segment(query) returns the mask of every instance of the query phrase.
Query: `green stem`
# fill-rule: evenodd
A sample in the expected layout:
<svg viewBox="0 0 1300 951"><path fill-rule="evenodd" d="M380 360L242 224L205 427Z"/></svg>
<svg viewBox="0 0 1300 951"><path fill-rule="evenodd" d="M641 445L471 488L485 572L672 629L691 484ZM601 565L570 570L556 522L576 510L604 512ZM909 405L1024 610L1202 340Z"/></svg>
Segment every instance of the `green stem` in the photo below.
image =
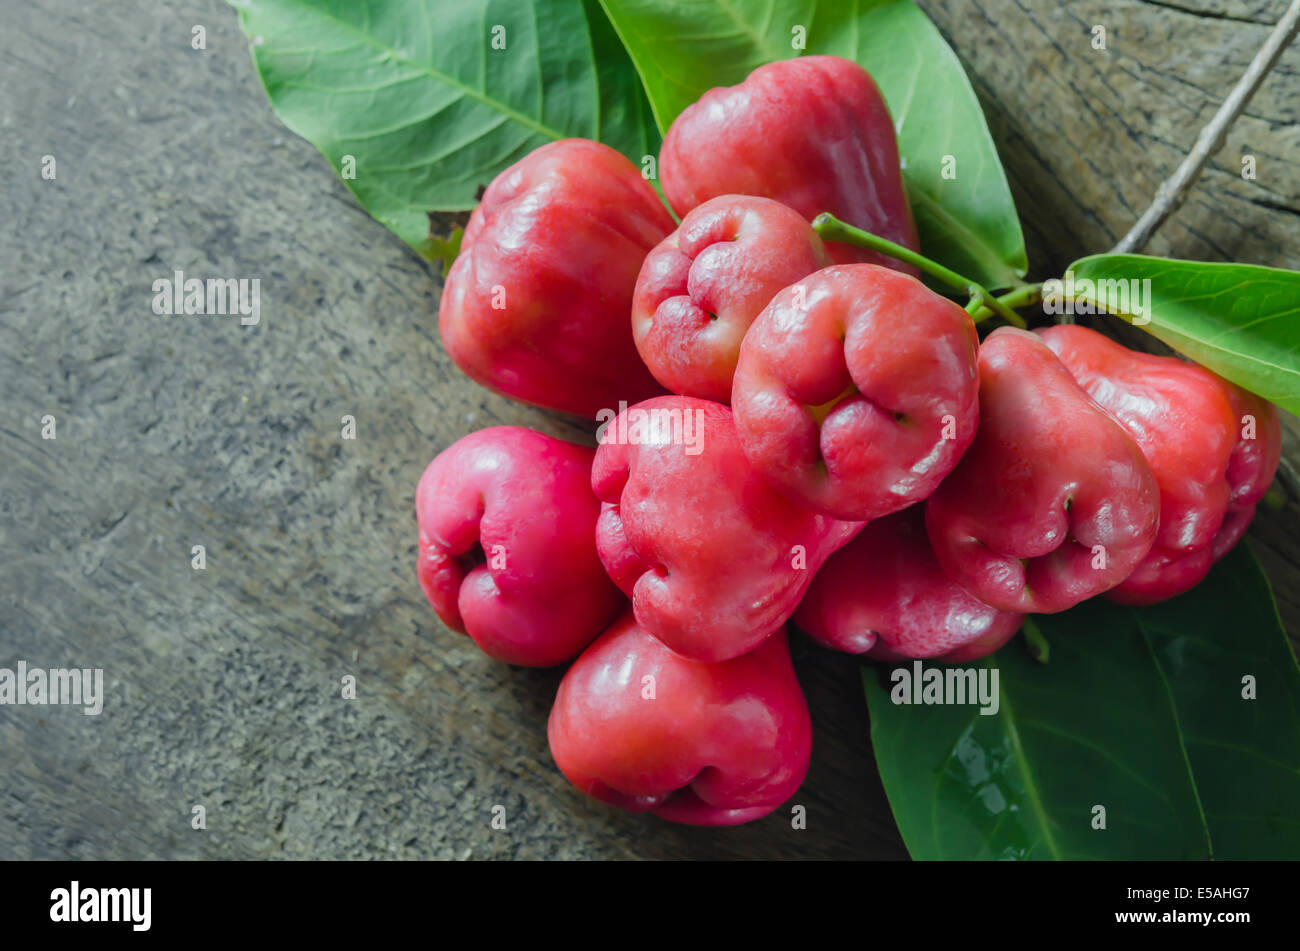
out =
<svg viewBox="0 0 1300 951"><path fill-rule="evenodd" d="M1032 657L1040 663L1044 664L1048 663L1050 656L1050 646L1041 630L1031 616L1025 615L1021 632L1025 638L1027 647Z"/></svg>
<svg viewBox="0 0 1300 951"><path fill-rule="evenodd" d="M1009 308L1020 308L1036 305L1042 301L1043 283L1036 284L1023 284L997 297L997 300ZM992 311L980 305L971 310L974 321L978 323L992 315Z"/></svg>
<svg viewBox="0 0 1300 951"><path fill-rule="evenodd" d="M934 278L970 296L972 304L996 313L1009 323L1023 329L1026 325L1018 315L981 285L918 253L881 237L849 225L826 212L814 218L813 227L824 240L835 241L872 250L912 265Z"/></svg>
<svg viewBox="0 0 1300 951"><path fill-rule="evenodd" d="M1018 308L1036 305L1042 301L1043 284L1027 284L1000 296L998 300L1008 307Z"/></svg>

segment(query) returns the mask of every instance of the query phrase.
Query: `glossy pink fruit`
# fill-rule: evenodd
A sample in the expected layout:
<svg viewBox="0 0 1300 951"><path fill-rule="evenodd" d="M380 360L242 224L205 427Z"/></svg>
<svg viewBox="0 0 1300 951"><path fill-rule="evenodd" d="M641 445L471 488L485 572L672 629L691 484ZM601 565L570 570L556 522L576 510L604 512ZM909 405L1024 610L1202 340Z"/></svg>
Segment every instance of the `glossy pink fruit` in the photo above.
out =
<svg viewBox="0 0 1300 951"><path fill-rule="evenodd" d="M1266 495L1278 467L1281 454L1281 425L1277 408L1272 403L1233 384L1223 381L1232 406L1237 429L1237 439L1230 457L1227 476L1230 488L1230 497L1226 516L1213 542L1213 556L1216 561L1229 552L1241 539L1253 518L1256 506Z"/></svg>
<svg viewBox="0 0 1300 951"><path fill-rule="evenodd" d="M863 264L828 267L781 291L755 321L743 341L731 398L742 446L750 463L791 499L838 519L867 520L898 511L928 496L955 465L974 437L978 415L977 335L970 317L961 307L931 291L915 279L881 267Z"/></svg>
<svg viewBox="0 0 1300 951"><path fill-rule="evenodd" d="M652 811L663 819L699 825L736 825L772 812L797 791L807 771L811 748L811 725L806 702L794 673L784 632L769 638L754 651L723 663L704 663L680 657L637 625L628 612L585 651L563 678L548 723L551 753L564 775L584 793L633 812Z"/></svg>
<svg viewBox="0 0 1300 951"><path fill-rule="evenodd" d="M419 549L418 577L425 594L443 622L453 630L468 634L486 654L509 663L530 666L550 666L570 660L608 624L626 602L601 568L593 537L600 505L589 488L593 451L519 426L499 426L469 434L439 454L427 467L416 490Z"/></svg>
<svg viewBox="0 0 1300 951"><path fill-rule="evenodd" d="M541 406L592 417L600 409L662 393L637 354L627 320L637 277L645 255L673 229L673 220L652 188L627 158L598 142L570 139L544 145L498 175L485 192L466 229L460 254L449 272L440 302L439 325L445 348L457 365L475 381L505 395Z"/></svg>
<svg viewBox="0 0 1300 951"><path fill-rule="evenodd" d="M780 289L831 263L823 243L806 219L778 202L759 197L730 195L711 199L688 213L677 230L649 254L641 270L632 307L633 335L642 358L658 381L674 393L728 403L741 342L752 321Z"/></svg>
<svg viewBox="0 0 1300 951"><path fill-rule="evenodd" d="M998 610L976 599L943 572L931 549L925 530L923 506L917 506L871 522L851 542L831 556L819 571L793 618L795 624L823 646L884 661L931 657L946 663L966 662L993 653L1013 637L1020 627L1022 614Z"/></svg>
<svg viewBox="0 0 1300 951"><path fill-rule="evenodd" d="M961 462L926 502L927 529L936 557L946 573L981 601L1006 611L1054 613L1118 586L1146 556L1155 541L1159 520L1160 495L1157 481L1141 450L1124 429L1076 384L1070 373L1037 335L1012 328L999 328L980 347L980 418L977 436Z"/></svg>
<svg viewBox="0 0 1300 951"><path fill-rule="evenodd" d="M1096 332L1077 325L1059 325L1037 331L1083 389L1124 426L1142 450L1161 488L1160 532L1150 552L1122 584L1108 592L1107 598L1129 604L1153 604L1188 590L1204 579L1213 562L1213 541L1223 526L1231 493L1228 478L1229 460L1237 441L1237 426L1227 388L1221 379L1201 367L1177 359L1135 352Z"/></svg>
<svg viewBox="0 0 1300 951"><path fill-rule="evenodd" d="M783 626L824 559L860 529L862 524L837 521L805 509L776 492L745 462L729 408L709 401L674 396L654 399L627 409L603 431L592 471L592 486L604 505L596 535L600 555L614 580L632 598L638 624L683 656L706 661L724 661L751 650Z"/></svg>
<svg viewBox="0 0 1300 951"><path fill-rule="evenodd" d="M761 65L740 85L711 89L676 118L664 139L659 167L665 194L679 217L711 198L728 194L758 195L782 202L810 221L823 211L910 249L919 250L915 226L904 188L894 126L885 103L872 77L855 62L835 56L808 56ZM836 263L869 262L916 274L910 266L850 245L831 243L827 248Z"/></svg>

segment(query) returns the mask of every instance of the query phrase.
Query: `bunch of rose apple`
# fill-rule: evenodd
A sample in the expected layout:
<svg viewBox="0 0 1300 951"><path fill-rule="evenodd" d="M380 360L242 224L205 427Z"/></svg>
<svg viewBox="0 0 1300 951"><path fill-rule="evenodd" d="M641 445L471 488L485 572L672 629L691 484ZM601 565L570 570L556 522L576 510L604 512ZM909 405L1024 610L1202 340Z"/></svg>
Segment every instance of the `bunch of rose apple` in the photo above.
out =
<svg viewBox="0 0 1300 951"><path fill-rule="evenodd" d="M765 815L790 797L805 777L812 740L807 706L792 669L786 631L790 619L821 644L878 659L972 660L998 650L1019 628L1025 612L1059 612L1097 594L1144 604L1190 589L1242 535L1277 466L1280 439L1274 407L1196 366L1133 352L1086 328L996 329L981 344L969 311L926 288L909 265L848 243L823 242L809 222L822 211L913 251L918 244L901 177L892 121L874 82L858 65L833 57L808 57L758 68L741 86L712 90L679 116L665 138L658 169L679 226L631 162L595 141L565 140L539 148L492 181L471 219L443 292L439 324L448 353L472 378L500 393L599 421L595 451L516 426L487 429L463 438L433 459L417 487L420 583L443 622L504 662L547 667L577 658L562 681L548 727L552 752L563 774L593 797L681 822L730 825Z"/></svg>

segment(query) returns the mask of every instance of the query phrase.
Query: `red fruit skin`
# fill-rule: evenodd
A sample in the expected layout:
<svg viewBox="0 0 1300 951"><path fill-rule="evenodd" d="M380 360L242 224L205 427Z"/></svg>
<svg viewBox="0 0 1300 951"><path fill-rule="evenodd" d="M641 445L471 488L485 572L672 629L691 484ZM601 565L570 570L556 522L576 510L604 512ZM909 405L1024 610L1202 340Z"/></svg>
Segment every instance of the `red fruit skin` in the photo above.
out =
<svg viewBox="0 0 1300 951"><path fill-rule="evenodd" d="M945 575L934 555L926 533L923 506L919 505L869 523L852 541L831 556L817 574L793 617L795 625L825 647L888 662L920 658L949 663L966 662L991 654L1011 639L1021 626L1022 614L999 610L981 602Z"/></svg>
<svg viewBox="0 0 1300 951"><path fill-rule="evenodd" d="M633 334L639 353L657 380L673 393L728 403L741 342L752 321L780 289L832 263L820 238L805 218L778 202L755 196L728 195L708 200L687 214L678 228L647 256L639 275L632 307Z"/></svg>
<svg viewBox="0 0 1300 951"><path fill-rule="evenodd" d="M1125 582L1106 594L1109 599L1128 604L1153 604L1189 590L1203 579L1213 563L1213 542L1226 516L1231 492L1226 473L1237 435L1232 406L1224 382L1205 369L1178 359L1134 352L1096 332L1077 325L1059 325L1037 331L1071 373L1078 384L1129 432L1142 450L1155 475L1161 491L1160 529L1151 551Z"/></svg>
<svg viewBox="0 0 1300 951"><path fill-rule="evenodd" d="M1212 544L1213 559L1217 561L1229 552L1241 540L1253 519L1257 503L1264 497L1276 473L1281 454L1281 426L1277 407L1265 400L1223 379L1233 410L1236 426L1237 441L1230 457L1227 476L1230 488L1230 497L1227 514ZM1254 438L1248 438L1248 419L1254 420Z"/></svg>
<svg viewBox="0 0 1300 951"><path fill-rule="evenodd" d="M757 318L744 339L733 386L732 404L744 452L751 464L790 498L827 515L846 520L869 520L900 510L928 496L954 467L975 436L978 413L977 335L969 314L911 277L873 265L857 264L826 268L780 292Z"/></svg>
<svg viewBox="0 0 1300 951"><path fill-rule="evenodd" d="M673 229L673 221L656 194L630 161L605 145L577 138L546 144L502 172L486 190L465 231L461 251L446 278L438 319L445 348L456 364L475 381L502 394L540 406L591 417L600 409L662 393L638 356L627 320L638 273L645 255Z"/></svg>
<svg viewBox="0 0 1300 951"><path fill-rule="evenodd" d="M771 198L789 206L810 221L823 211L908 248L919 251L917 233L903 183L895 130L886 105L872 77L853 61L833 56L806 56L760 66L739 86L712 88L676 118L665 137L659 160L663 192L680 217L709 199L728 194L747 194ZM832 241L827 247L835 263L875 263L916 275L915 268L867 250Z"/></svg>
<svg viewBox="0 0 1300 951"><path fill-rule="evenodd" d="M1225 380L1221 380L1233 410L1236 441L1229 460L1227 476L1230 489L1227 518L1221 532L1223 539L1216 538L1216 546L1226 545L1222 553L1226 553L1245 532L1227 524L1230 520L1235 524L1243 519L1248 526L1256 505L1264 498L1275 476L1281 456L1281 425L1277 406ZM1253 421L1253 435L1249 429Z"/></svg>
<svg viewBox="0 0 1300 951"><path fill-rule="evenodd" d="M547 727L551 752L562 773L584 793L632 812L650 811L665 820L698 825L736 825L770 813L795 793L807 773L812 739L809 712L792 667L785 632L777 633L748 654L720 663L705 663L683 658L638 626L628 611L583 653L562 679ZM653 684L653 700L645 695Z"/></svg>
<svg viewBox="0 0 1300 951"><path fill-rule="evenodd" d="M980 416L978 434L961 462L926 503L927 530L938 561L945 572L977 598L1003 611L1056 613L1120 585L1149 552L1157 536L1160 504L1159 486L1139 447L1123 428L1075 383L1069 371L1035 333L1000 327L980 346ZM1104 547L1104 561L1092 553L1096 544Z"/></svg>
<svg viewBox="0 0 1300 951"><path fill-rule="evenodd" d="M627 409L603 432L591 474L592 488L605 505L596 530L597 550L610 575L632 600L637 623L684 657L711 662L726 661L751 650L783 627L823 561L861 529L861 523L840 522L802 508L776 492L747 464L738 442L730 410L721 404L685 397L660 397ZM620 427L662 409L686 415L698 432L698 453L691 453L685 439L616 443Z"/></svg>
<svg viewBox="0 0 1300 951"><path fill-rule="evenodd" d="M522 427L502 426L477 431L457 441L433 459L420 479L416 493L419 546L418 579L433 608L449 629L468 634L487 655L511 664L545 667L569 661L598 634L627 603L603 571L593 540L599 505L589 486L593 451ZM465 562L477 542L487 563L473 565Z"/></svg>

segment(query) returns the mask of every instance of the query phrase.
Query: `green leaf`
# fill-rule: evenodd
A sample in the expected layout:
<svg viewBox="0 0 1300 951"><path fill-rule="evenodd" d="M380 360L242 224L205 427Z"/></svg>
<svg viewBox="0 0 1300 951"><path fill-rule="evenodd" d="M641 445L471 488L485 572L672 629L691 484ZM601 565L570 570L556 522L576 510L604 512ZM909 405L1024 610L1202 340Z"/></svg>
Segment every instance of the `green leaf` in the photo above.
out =
<svg viewBox="0 0 1300 951"><path fill-rule="evenodd" d="M1050 664L1035 663L1018 640L972 667L998 671L1000 707L995 715L982 716L976 706L893 704L886 669L864 671L876 760L898 825L912 856L919 859L1226 859L1297 858L1300 850L1300 670L1278 617L1268 582L1245 544L1224 559L1197 589L1161 605L1134 609L1095 599L1062 614L1034 618L1051 645ZM1106 829L1092 829L1093 809L1105 807ZM1245 677L1254 678L1257 699L1243 699Z"/></svg>
<svg viewBox="0 0 1300 951"><path fill-rule="evenodd" d="M1300 413L1300 273L1255 265L1185 261L1137 255L1098 255L1082 258L1069 267L1062 295L1095 304L1132 322L1196 362L1293 413ZM1094 286L1079 293L1078 283L1086 279ZM1096 288L1097 281L1117 281L1123 284ZM1150 289L1141 293L1139 309L1134 292L1145 286ZM1070 294L1069 278L1073 278L1076 294ZM1128 283L1150 281L1149 285Z"/></svg>
<svg viewBox="0 0 1300 951"><path fill-rule="evenodd" d="M428 239L428 211L467 211L476 205L478 190L505 168L542 144L567 137L596 138L637 162L657 151L660 139L635 71L596 0L365 0L229 0L238 9L242 29L251 38L254 61L273 108L288 127L315 145L331 162L365 209L426 257L435 250Z"/></svg>
<svg viewBox="0 0 1300 951"><path fill-rule="evenodd" d="M661 130L709 88L738 84L758 65L803 54L833 54L856 60L874 76L887 101L897 130L907 188L926 255L994 290L1016 284L1027 268L1024 240L1007 181L976 97L958 59L929 19L908 0L601 0L639 70ZM944 178L945 161L951 155L955 177ZM806 50L793 47L801 28Z"/></svg>
<svg viewBox="0 0 1300 951"><path fill-rule="evenodd" d="M1133 609L1172 692L1217 859L1300 858L1300 668L1282 625L1268 580L1246 544L1239 545L1196 590L1180 598L1141 610ZM1254 678L1257 700L1242 700L1244 676Z"/></svg>

